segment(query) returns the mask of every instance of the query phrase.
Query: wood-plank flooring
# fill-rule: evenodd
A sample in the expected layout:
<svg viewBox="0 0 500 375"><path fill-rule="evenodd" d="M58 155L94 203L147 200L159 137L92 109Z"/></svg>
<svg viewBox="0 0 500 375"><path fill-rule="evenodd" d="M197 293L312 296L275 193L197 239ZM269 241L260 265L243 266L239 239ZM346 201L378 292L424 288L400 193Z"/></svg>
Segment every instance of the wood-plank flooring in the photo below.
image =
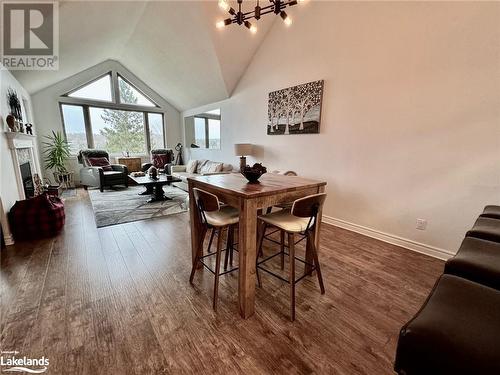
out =
<svg viewBox="0 0 500 375"><path fill-rule="evenodd" d="M221 276L218 313L213 313L211 306L213 276L205 270L196 274L193 287L189 283L191 256L188 213L97 229L87 193L79 189L77 197L66 199L67 222L63 233L56 238L20 243L1 252L1 298L0 314L1 350L17 350L21 356L50 358L48 374L166 374L189 373L302 374L391 374L399 328L418 310L444 267L441 261L328 225L323 225L320 254L326 294L321 296L316 277L307 278L297 286L297 317L295 323L289 322L289 287L262 272L263 287L256 292L256 315L247 320L240 319L237 308L237 273ZM298 253L303 255L303 246L299 246Z"/></svg>

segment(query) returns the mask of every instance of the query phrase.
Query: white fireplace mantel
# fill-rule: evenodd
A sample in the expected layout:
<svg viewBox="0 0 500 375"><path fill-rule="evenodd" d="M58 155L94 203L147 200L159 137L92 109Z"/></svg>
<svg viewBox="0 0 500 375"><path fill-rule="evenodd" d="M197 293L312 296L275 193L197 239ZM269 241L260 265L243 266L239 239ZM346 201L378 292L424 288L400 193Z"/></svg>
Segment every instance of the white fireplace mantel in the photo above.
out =
<svg viewBox="0 0 500 375"><path fill-rule="evenodd" d="M35 148L37 136L26 134L17 132L5 132L8 141L8 145L10 149L23 148Z"/></svg>
<svg viewBox="0 0 500 375"><path fill-rule="evenodd" d="M37 174L42 178L37 150L37 136L18 132L5 132L8 144L8 146L11 150L13 166L15 171L19 197L22 200L26 198L19 164L18 150L23 149L29 149L30 154L30 158L32 162L32 173Z"/></svg>

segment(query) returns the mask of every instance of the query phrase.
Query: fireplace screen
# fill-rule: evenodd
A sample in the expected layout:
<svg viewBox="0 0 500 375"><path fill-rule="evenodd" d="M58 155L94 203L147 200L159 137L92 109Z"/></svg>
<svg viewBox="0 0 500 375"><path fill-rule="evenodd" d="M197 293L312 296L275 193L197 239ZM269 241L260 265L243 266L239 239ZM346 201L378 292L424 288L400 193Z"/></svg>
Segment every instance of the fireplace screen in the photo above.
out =
<svg viewBox="0 0 500 375"><path fill-rule="evenodd" d="M23 186L26 198L29 198L34 197L34 189L33 178L31 170L31 167L29 162L24 162L26 163L20 164L20 166L21 176L23 184Z"/></svg>
<svg viewBox="0 0 500 375"><path fill-rule="evenodd" d="M34 196L33 170L32 161L32 154L30 148L17 148L17 153L19 164L20 173L24 191L26 199Z"/></svg>

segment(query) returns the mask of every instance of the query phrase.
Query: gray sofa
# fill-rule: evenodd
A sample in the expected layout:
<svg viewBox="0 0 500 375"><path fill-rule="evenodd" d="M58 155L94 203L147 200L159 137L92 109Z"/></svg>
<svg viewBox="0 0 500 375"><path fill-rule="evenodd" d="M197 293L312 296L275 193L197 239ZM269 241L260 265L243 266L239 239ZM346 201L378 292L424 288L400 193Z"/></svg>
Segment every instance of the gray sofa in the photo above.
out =
<svg viewBox="0 0 500 375"><path fill-rule="evenodd" d="M88 157L104 157L109 160L109 155L105 150L89 149L85 150L80 150L77 156L79 163L83 165L80 171L80 180L85 189L89 186L98 187L102 193L105 186L124 185L128 188L128 170L126 166L118 164L110 164L113 171L104 171L102 167L89 166L88 161Z"/></svg>
<svg viewBox="0 0 500 375"><path fill-rule="evenodd" d="M171 172L172 176L177 177L183 181L174 185L180 188L183 190L188 191L187 178L196 176L225 174L230 173L233 169L233 165L220 162L216 162L208 160L202 159L204 160L197 160L196 170L192 173L186 171L186 165L171 165ZM213 164L217 164L221 165L221 170L214 172L208 172L205 170L215 169L209 167L217 167Z"/></svg>

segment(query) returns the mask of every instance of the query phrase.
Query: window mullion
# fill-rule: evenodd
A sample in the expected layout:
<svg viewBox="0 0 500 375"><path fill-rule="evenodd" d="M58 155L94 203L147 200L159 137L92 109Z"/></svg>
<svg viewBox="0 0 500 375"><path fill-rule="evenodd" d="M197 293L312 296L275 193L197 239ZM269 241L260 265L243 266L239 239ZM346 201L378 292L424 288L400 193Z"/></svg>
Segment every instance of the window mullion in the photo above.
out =
<svg viewBox="0 0 500 375"><path fill-rule="evenodd" d="M90 118L89 106L84 105L83 107L82 105L84 118L86 135L88 148L92 149L96 146L94 146L94 142L91 123Z"/></svg>
<svg viewBox="0 0 500 375"><path fill-rule="evenodd" d="M147 112L143 112L144 124L145 138L146 146L146 150L147 154L150 154L151 150L151 142L150 138L149 121L148 114Z"/></svg>
<svg viewBox="0 0 500 375"><path fill-rule="evenodd" d="M121 103L120 100L120 96L118 80L118 76L117 72L113 70L112 73L112 88L113 102L118 104Z"/></svg>
<svg viewBox="0 0 500 375"><path fill-rule="evenodd" d="M205 145L208 150L209 147L209 127L208 118L205 118Z"/></svg>
<svg viewBox="0 0 500 375"><path fill-rule="evenodd" d="M163 140L163 144L164 148L167 148L167 131L166 117L164 113L162 113L161 116L162 116L162 120Z"/></svg>

